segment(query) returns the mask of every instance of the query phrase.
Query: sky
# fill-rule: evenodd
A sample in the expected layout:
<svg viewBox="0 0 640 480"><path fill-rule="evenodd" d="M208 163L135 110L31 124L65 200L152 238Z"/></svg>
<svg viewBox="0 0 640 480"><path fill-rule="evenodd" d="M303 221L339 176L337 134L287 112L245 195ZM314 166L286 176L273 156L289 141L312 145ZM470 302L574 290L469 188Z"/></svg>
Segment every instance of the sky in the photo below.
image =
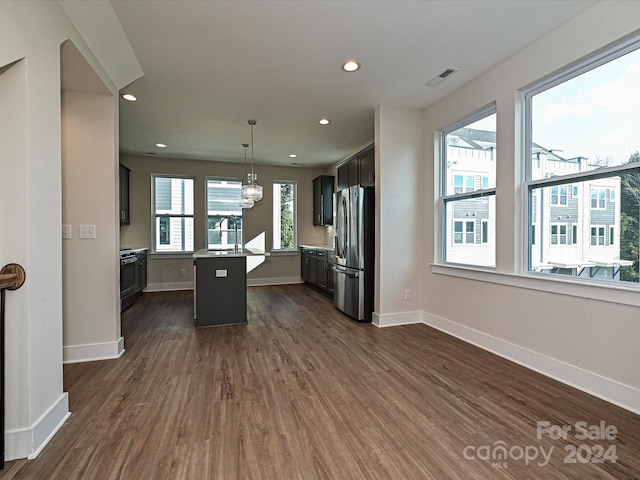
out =
<svg viewBox="0 0 640 480"><path fill-rule="evenodd" d="M633 153L640 150L640 53L639 49L536 95L532 98L532 141L545 148L553 150L563 158L587 157L591 161L610 159L609 166L624 164ZM495 114L467 127L495 131Z"/></svg>
<svg viewBox="0 0 640 480"><path fill-rule="evenodd" d="M554 149L561 157L570 158L580 156L587 157L590 161L611 158L609 165L619 165L626 162L632 153L640 150L640 49L626 55L536 95L532 98L532 137L534 142L548 149Z"/></svg>

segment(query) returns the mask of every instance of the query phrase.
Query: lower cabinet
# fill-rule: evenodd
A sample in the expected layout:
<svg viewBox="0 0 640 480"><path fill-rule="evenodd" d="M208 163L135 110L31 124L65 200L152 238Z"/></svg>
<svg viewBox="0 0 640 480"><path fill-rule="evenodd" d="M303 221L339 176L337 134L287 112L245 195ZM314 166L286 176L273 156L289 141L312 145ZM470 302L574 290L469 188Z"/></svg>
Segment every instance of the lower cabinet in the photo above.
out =
<svg viewBox="0 0 640 480"><path fill-rule="evenodd" d="M332 295L334 290L333 285L334 284L333 273L334 258L332 250L324 249L317 249L306 247L301 247L301 276L305 283L312 285L317 288Z"/></svg>

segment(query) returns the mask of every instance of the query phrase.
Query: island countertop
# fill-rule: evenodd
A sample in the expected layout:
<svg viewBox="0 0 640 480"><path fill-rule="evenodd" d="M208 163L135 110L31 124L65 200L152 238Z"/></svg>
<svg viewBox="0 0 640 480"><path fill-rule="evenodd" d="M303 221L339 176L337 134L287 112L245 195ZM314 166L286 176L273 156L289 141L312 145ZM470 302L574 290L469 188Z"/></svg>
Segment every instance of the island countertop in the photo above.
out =
<svg viewBox="0 0 640 480"><path fill-rule="evenodd" d="M216 250L202 249L198 251L193 254L193 258L237 257L262 256L268 256L272 255L268 252L260 252L252 251L246 248L239 252L235 252L232 250Z"/></svg>

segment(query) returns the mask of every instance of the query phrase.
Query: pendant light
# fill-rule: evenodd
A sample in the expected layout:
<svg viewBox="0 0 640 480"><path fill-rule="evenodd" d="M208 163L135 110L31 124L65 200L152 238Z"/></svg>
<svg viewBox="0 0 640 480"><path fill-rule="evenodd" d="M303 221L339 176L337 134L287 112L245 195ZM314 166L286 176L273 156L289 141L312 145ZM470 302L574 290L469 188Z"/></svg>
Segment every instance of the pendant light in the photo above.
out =
<svg viewBox="0 0 640 480"><path fill-rule="evenodd" d="M241 196L238 202L238 206L244 209L251 208L254 206L254 201ZM246 150L249 144L243 143L242 146L244 149L244 177L247 178L247 154ZM244 183L243 181L242 191L244 191Z"/></svg>
<svg viewBox="0 0 640 480"><path fill-rule="evenodd" d="M248 200L257 201L261 200L263 195L263 187L257 183L257 174L255 174L253 170L254 156L254 150L253 127L258 123L254 120L249 120L248 123L250 125L251 133L251 173L247 175L247 184L242 186L242 197Z"/></svg>

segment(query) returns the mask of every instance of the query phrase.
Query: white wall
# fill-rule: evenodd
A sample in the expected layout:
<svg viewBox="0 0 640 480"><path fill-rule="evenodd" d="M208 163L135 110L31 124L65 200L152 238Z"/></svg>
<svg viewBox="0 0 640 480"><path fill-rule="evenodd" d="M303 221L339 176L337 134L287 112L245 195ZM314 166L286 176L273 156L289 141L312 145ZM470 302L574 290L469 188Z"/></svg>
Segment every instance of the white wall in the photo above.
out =
<svg viewBox="0 0 640 480"><path fill-rule="evenodd" d="M522 158L522 105L518 90L637 29L640 16L640 2L602 2L465 86L424 112L424 130L426 138L424 184L428 192L437 191L438 167L434 132L495 101L498 108L497 209L497 246L496 273L471 272L453 268L428 266L435 260L438 245L437 212L439 206L429 194L425 199L423 242L426 254L424 296L425 322L587 391L636 411L640 411L640 350L637 345L640 334L639 309L636 293L558 284L550 280L532 281L516 275L520 268L522 251L520 237L522 204L520 186Z"/></svg>
<svg viewBox="0 0 640 480"><path fill-rule="evenodd" d="M115 127L114 119L117 108L117 96L65 91L62 96L63 142L62 167L63 209L61 223L71 225L72 238L63 240L63 327L64 362L73 362L117 357L123 352L123 340L120 335L119 266L118 258L119 224L116 214L118 203L117 193L118 175ZM96 239L79 239L79 224L96 226Z"/></svg>
<svg viewBox="0 0 640 480"><path fill-rule="evenodd" d="M62 249L61 230L62 210L61 125L61 71L60 45L70 38L115 96L118 89L109 79L102 66L55 1L42 2L0 2L0 146L0 213L3 227L0 231L0 264L18 262L26 269L26 282L20 290L7 293L7 315L6 402L5 459L10 459L36 456L69 414L67 394L63 392ZM118 141L113 136L117 119L115 111L111 130L112 148ZM113 203L113 217L117 218L116 207ZM4 68L18 61L13 67Z"/></svg>
<svg viewBox="0 0 640 480"><path fill-rule="evenodd" d="M244 175L243 163L231 163L135 156L123 156L121 160L130 170L130 190L131 224L120 226L120 243L122 247L151 248L151 174L169 174L195 176L195 250L205 248L205 214L204 184L206 176L240 178ZM325 232L327 227L313 226L312 179L326 172L321 169L256 165L254 170L258 175L258 182L264 189L263 199L255 204L253 208L245 210L245 240L248 241L259 236L264 240L266 250L270 252L272 244L272 182L280 179L297 182L297 232L298 244L320 245L325 243ZM164 257L158 255L149 257L148 269L149 291L178 288L193 288L193 260L191 255ZM289 254L268 256L262 264L248 274L248 283L255 285L300 282L300 252Z"/></svg>
<svg viewBox="0 0 640 480"><path fill-rule="evenodd" d="M376 210L376 282L375 287L374 324L382 326L420 321L423 308L422 297L423 242L421 236L423 229L422 209L424 204L424 193L422 189L423 165L422 114L419 110L394 108L383 106L377 109L375 114ZM405 298L406 290L411 290L409 299Z"/></svg>

